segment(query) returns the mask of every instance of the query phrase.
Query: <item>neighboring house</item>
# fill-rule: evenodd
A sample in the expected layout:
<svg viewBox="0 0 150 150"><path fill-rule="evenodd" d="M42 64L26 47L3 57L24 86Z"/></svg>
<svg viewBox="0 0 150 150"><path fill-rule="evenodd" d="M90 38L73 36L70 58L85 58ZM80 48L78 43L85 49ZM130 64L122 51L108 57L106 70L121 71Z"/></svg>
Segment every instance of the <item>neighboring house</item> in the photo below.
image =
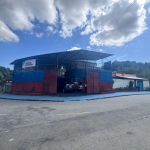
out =
<svg viewBox="0 0 150 150"><path fill-rule="evenodd" d="M127 87L129 86L129 82L132 81L134 82L134 87L137 87L138 86L140 91L147 90L145 89L149 88L150 85L148 79L140 78L135 76L137 75L133 74L125 74L121 73L113 72L113 80L114 82L113 87L114 89L122 87Z"/></svg>

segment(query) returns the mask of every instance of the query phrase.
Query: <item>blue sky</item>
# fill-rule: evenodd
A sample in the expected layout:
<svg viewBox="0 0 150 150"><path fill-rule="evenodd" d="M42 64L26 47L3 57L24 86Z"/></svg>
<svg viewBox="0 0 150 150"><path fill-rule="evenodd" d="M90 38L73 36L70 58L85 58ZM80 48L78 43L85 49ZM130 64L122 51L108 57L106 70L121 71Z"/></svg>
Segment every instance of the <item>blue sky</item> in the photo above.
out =
<svg viewBox="0 0 150 150"><path fill-rule="evenodd" d="M58 0L54 1L44 0L40 0L35 2L32 0L21 0L17 2L15 0L9 1L2 0L3 2L0 8L0 66L11 67L10 64L13 60L29 56L62 51L80 49L86 49L114 54L115 55L106 59L112 61L116 60L121 61L127 60L141 62L150 62L150 49L149 51L150 43L149 41L150 37L150 15L149 10L150 5L149 1L145 0L141 2L138 0L133 1L125 0L120 1L118 0L107 0L103 1L99 0L85 0L81 2L78 0L75 2L67 0Z"/></svg>

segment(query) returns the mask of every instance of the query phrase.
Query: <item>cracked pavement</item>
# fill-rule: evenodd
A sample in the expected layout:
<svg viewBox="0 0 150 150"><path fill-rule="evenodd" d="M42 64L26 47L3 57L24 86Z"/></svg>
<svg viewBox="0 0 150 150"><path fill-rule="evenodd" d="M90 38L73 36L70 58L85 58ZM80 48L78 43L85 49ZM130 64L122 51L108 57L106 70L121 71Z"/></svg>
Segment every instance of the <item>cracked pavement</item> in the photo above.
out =
<svg viewBox="0 0 150 150"><path fill-rule="evenodd" d="M0 99L0 150L11 150L9 149L18 150L96 150L100 149L105 150L149 150L150 146L150 130L149 126L150 122L150 95L139 95L137 96L129 96L105 99L101 99L92 101L78 102L67 102L63 103L40 101L28 101L8 100Z"/></svg>

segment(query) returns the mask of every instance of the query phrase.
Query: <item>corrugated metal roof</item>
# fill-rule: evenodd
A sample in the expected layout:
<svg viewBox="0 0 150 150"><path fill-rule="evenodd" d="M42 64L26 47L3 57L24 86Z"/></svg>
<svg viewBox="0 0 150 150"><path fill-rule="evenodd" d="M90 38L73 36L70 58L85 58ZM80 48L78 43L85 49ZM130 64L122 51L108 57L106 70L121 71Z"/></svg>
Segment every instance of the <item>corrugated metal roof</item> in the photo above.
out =
<svg viewBox="0 0 150 150"><path fill-rule="evenodd" d="M127 79L136 80L145 80L146 82L147 79L136 77L132 77L120 76L117 75L116 77Z"/></svg>
<svg viewBox="0 0 150 150"><path fill-rule="evenodd" d="M112 76L118 78L116 77L125 79L138 80L143 80L147 81L149 79L140 78L138 77L134 74L127 74L114 72L113 71Z"/></svg>
<svg viewBox="0 0 150 150"><path fill-rule="evenodd" d="M124 74L118 73L116 73L116 77L117 76L130 77L136 77L136 75L134 74L126 74L122 73Z"/></svg>
<svg viewBox="0 0 150 150"><path fill-rule="evenodd" d="M103 53L99 52L86 50L76 50L74 51L66 51L54 53L45 54L33 56L28 57L24 58L18 59L12 62L11 64L14 64L22 62L25 60L34 59L46 59L57 60L58 58L59 63L70 62L77 60L84 60L95 61L114 55L112 54Z"/></svg>

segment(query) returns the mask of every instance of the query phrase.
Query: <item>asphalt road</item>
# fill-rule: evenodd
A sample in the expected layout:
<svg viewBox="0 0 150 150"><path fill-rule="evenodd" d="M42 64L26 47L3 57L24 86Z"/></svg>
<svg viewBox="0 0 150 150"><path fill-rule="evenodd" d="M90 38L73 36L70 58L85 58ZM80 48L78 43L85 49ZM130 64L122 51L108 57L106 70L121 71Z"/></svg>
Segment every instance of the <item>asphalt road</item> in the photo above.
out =
<svg viewBox="0 0 150 150"><path fill-rule="evenodd" d="M48 102L30 101L0 100L0 150L150 150L150 95L141 95L137 96L130 96L97 100L93 101L77 102L65 102L67 103L59 102Z"/></svg>

